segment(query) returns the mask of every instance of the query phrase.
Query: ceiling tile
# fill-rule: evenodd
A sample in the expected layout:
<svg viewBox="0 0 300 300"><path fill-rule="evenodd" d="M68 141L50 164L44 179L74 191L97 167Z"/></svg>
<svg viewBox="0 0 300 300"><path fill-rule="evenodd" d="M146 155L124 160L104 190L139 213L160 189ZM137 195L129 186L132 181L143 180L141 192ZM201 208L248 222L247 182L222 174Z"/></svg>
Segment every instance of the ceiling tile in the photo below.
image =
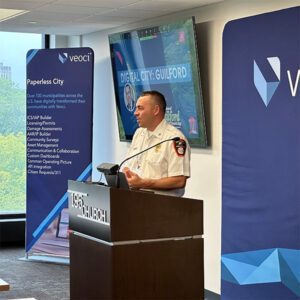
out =
<svg viewBox="0 0 300 300"><path fill-rule="evenodd" d="M143 20L145 18L150 18L154 16L160 16L166 14L166 12L164 11L155 11L139 9L127 8L129 7L126 7L122 8L116 9L106 13L96 14L98 15L102 15L118 17L118 16L125 17L133 17L133 18L138 16L139 20Z"/></svg>
<svg viewBox="0 0 300 300"><path fill-rule="evenodd" d="M6 21L0 22L0 31L38 32L45 33L71 35L75 34L78 35L101 30L108 29L136 22L141 22L145 19L154 18L179 11L223 1L225 0L0 0L0 8L7 8L23 10L27 10L30 12L15 17ZM29 24L33 21L37 22L37 24Z"/></svg>
<svg viewBox="0 0 300 300"><path fill-rule="evenodd" d="M58 4L80 6L100 7L109 8L118 8L122 6L126 6L133 3L141 1L142 0L58 0L54 3Z"/></svg>
<svg viewBox="0 0 300 300"><path fill-rule="evenodd" d="M30 10L46 4L33 1L17 1L5 0L1 0L0 3L0 8L13 9Z"/></svg>
<svg viewBox="0 0 300 300"><path fill-rule="evenodd" d="M95 15L86 17L76 21L80 22L95 23L101 24L102 23L106 24L109 23L117 25L119 24L120 25L128 23L131 23L139 20L139 18L135 17L118 16L114 16L108 15L102 14L104 15Z"/></svg>
<svg viewBox="0 0 300 300"><path fill-rule="evenodd" d="M65 22L67 23L77 19L82 18L86 16L86 14L78 14L80 13L74 14L66 14L63 12L49 12L33 11L17 17L16 21L22 20L29 21L51 21L54 26L57 21Z"/></svg>

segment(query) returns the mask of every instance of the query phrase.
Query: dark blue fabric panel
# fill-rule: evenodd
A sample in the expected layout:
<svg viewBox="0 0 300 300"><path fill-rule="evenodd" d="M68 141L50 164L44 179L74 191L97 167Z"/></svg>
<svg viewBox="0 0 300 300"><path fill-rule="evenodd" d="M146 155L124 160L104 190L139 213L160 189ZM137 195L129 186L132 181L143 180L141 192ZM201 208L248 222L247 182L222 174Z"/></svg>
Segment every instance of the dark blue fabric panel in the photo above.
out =
<svg viewBox="0 0 300 300"><path fill-rule="evenodd" d="M275 248L300 249L300 86L296 89L297 73L300 68L300 7L293 8L232 21L226 25L223 35L223 138L222 181L222 254L235 253ZM281 283L270 283L246 285L240 285L222 281L222 299L256 300L277 299L300 299L300 295L294 293ZM264 104L263 97L254 83L254 60L264 76L265 83L261 78L262 92L271 89L274 82L278 85L268 104ZM270 61L266 58L275 58L276 63ZM280 76L275 72L279 65ZM293 97L293 89L297 94Z"/></svg>
<svg viewBox="0 0 300 300"><path fill-rule="evenodd" d="M30 50L27 54L27 197L26 250L28 251L58 215L62 209L68 206L67 198L67 179L86 180L91 174L92 164L92 129L93 107L93 80L94 54L91 48L66 48L64 49L52 49Z"/></svg>

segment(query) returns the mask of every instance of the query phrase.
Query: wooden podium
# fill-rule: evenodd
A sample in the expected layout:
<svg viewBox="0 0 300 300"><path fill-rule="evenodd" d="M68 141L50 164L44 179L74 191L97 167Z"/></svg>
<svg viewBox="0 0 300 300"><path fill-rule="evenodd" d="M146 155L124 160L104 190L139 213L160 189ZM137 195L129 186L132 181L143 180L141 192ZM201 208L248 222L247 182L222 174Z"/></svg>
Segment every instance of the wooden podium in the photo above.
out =
<svg viewBox="0 0 300 300"><path fill-rule="evenodd" d="M156 194L148 192L123 190L100 185L72 181L68 181L69 201L69 225L72 232L70 236L70 299L204 299L203 250L203 201Z"/></svg>

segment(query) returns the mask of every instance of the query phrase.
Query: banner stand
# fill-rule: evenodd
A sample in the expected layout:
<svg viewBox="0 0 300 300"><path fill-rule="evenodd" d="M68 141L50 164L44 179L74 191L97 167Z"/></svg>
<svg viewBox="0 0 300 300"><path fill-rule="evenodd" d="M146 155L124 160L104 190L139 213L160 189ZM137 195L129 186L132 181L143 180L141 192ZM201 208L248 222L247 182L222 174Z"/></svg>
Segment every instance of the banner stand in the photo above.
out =
<svg viewBox="0 0 300 300"><path fill-rule="evenodd" d="M91 48L65 48L63 49L36 49L28 51L27 56L27 150L27 171L26 252L24 260L43 261L68 264L69 258L68 200L67 183L69 179L80 181L86 181L91 177L92 169L92 138L94 54Z"/></svg>
<svg viewBox="0 0 300 300"><path fill-rule="evenodd" d="M300 60L299 52L300 38L300 6L258 15L231 21L226 24L223 35L223 69L222 154L222 217L221 300L241 299L248 300L283 299L300 300L300 187L299 183L300 173L300 131L299 120L300 106L298 85Z"/></svg>

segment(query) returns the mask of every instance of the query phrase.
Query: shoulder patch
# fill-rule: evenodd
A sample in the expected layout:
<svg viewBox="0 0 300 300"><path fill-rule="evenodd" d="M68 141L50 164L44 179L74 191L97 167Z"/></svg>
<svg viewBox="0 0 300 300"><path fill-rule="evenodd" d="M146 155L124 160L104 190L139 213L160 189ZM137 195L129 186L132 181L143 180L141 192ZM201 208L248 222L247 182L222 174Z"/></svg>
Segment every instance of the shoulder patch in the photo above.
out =
<svg viewBox="0 0 300 300"><path fill-rule="evenodd" d="M179 141L173 141L173 147L177 155L181 157L185 155L186 149L186 143L184 139L180 139Z"/></svg>

